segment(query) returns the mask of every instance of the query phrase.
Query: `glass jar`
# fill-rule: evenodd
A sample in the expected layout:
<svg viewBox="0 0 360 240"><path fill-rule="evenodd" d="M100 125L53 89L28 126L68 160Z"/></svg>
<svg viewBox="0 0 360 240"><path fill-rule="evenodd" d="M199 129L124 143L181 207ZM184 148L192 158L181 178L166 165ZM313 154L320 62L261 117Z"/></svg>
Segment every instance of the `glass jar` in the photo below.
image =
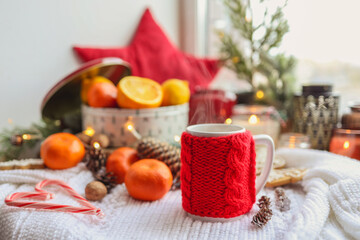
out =
<svg viewBox="0 0 360 240"><path fill-rule="evenodd" d="M259 105L235 105L233 109L233 114L231 118L231 123L239 125L250 131L253 135L262 134L266 134L273 138L275 144L277 144L278 137L280 132L280 125L282 120L279 114L275 108L271 106Z"/></svg>

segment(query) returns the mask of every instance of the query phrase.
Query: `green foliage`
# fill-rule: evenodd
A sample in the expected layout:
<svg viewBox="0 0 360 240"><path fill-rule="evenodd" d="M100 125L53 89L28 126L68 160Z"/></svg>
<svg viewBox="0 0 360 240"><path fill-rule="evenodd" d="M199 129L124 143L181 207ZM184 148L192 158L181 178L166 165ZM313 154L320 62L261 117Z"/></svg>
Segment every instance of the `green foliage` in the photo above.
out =
<svg viewBox="0 0 360 240"><path fill-rule="evenodd" d="M263 90L265 94L264 98L258 101L264 103L273 105L279 109L283 116L288 115L291 108L290 104L294 89L294 81L293 70L296 63L294 57L288 57L283 54L272 54L280 45L285 34L290 30L287 21L284 17L283 10L287 2L277 8L271 14L269 8L265 7L260 20L257 24L253 19L253 9L251 5L254 1L252 0L245 1L241 0L223 0L229 15L232 25L231 31L219 33L221 44L220 52L225 65L236 73L239 79L246 80L252 87L254 91ZM257 84L254 80L254 75L258 73L266 77L268 83L262 84ZM260 5L264 6L266 5L264 0L260 1Z"/></svg>
<svg viewBox="0 0 360 240"><path fill-rule="evenodd" d="M57 122L48 122L42 121L39 123L33 123L30 127L26 128L16 127L12 129L4 129L0 134L0 161L6 161L10 160L17 159L26 151L33 148L40 142L50 135L57 132L61 132L60 124ZM22 145L16 146L11 143L11 138L15 135L22 135L25 134L33 134L39 137L38 139L24 141Z"/></svg>

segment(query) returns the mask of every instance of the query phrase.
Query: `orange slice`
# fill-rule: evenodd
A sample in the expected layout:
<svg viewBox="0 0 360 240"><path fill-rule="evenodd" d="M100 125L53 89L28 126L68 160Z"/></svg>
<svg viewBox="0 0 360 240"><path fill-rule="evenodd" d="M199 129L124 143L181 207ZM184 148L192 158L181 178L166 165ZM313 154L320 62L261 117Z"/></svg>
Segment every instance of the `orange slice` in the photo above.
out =
<svg viewBox="0 0 360 240"><path fill-rule="evenodd" d="M150 79L146 78L139 77L133 76L127 76L122 79L117 85L118 89L118 93L117 100L119 106L123 108L139 109L142 108L155 108L160 106L162 101L163 95L162 89L160 84Z"/></svg>

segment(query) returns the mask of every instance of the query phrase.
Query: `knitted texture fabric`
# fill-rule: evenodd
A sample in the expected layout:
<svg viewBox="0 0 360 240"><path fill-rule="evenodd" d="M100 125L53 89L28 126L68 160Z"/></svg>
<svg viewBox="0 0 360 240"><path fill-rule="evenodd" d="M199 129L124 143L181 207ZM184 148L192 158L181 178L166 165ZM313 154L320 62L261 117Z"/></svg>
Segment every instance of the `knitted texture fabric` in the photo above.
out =
<svg viewBox="0 0 360 240"><path fill-rule="evenodd" d="M317 239L360 239L360 161L351 159L323 151L296 149L282 149L276 153L286 159L288 167L308 167L309 171L302 182L284 186L287 195L291 201L290 211L282 212L277 207L272 207L273 213L272 219L262 228L258 228L251 224L252 218L260 208L255 204L250 212L241 216L238 220L221 223L194 220L188 216L181 206L181 194L180 190L168 192L162 199L152 202L145 202L132 199L127 192L124 184L117 185L103 200L91 203L102 210L106 216L102 219L88 215L15 208L3 204L6 196L15 192L33 191L35 184L45 179L58 179L64 181L83 196L86 184L94 180L90 171L86 169L85 164L80 163L76 167L64 170L37 169L0 171L0 240L61 239L81 240L118 239L172 239L176 240L201 239L241 240L246 239L287 239L291 240L298 239L312 240ZM55 189L48 189L56 194L56 198L50 201L62 204L77 204L74 200L55 187ZM275 196L274 188L265 188L258 193L258 197L265 195L274 200Z"/></svg>
<svg viewBox="0 0 360 240"><path fill-rule="evenodd" d="M182 164L181 177L182 203L184 210L192 214L204 217L225 218L229 218L239 216L248 212L252 207L256 199L255 178L256 180L255 159L256 156L255 151L254 141L249 131L220 137L197 137L184 132L181 139L182 143L181 160Z"/></svg>

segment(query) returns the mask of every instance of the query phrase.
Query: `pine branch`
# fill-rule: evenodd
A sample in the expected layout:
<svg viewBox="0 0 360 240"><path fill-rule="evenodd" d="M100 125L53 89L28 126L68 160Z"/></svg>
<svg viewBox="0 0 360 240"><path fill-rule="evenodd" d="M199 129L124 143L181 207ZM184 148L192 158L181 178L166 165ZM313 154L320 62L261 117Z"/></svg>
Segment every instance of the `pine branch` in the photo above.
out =
<svg viewBox="0 0 360 240"><path fill-rule="evenodd" d="M289 31L289 26L283 14L283 9L287 4L286 0L283 5L278 7L274 12L270 13L269 9L265 8L262 18L262 22L255 26L252 19L252 0L223 0L231 21L232 27L231 31L222 34L220 51L226 66L230 69L236 72L239 79L243 79L250 83L254 90L261 88L266 91L264 102L269 103L275 106L280 110L288 111L290 105L289 100L293 93L293 81L294 83L293 70L296 62L293 57L287 57L283 54L275 55L271 55L272 50L279 47L285 34ZM267 77L268 84L260 86L254 86L253 77L256 72L260 72ZM260 0L261 4L266 1ZM264 32L260 37L259 35L263 31ZM250 13L251 17L246 15Z"/></svg>
<svg viewBox="0 0 360 240"><path fill-rule="evenodd" d="M50 122L40 121L42 122L32 124L29 128L17 127L12 128L14 129L4 129L0 134L0 161L6 161L16 159L18 159L25 150L35 147L38 142L44 140L48 136L61 130L59 124L56 122ZM36 140L32 140L24 141L21 146L16 146L11 143L11 138L16 134L20 135L27 134L35 134L40 136Z"/></svg>

